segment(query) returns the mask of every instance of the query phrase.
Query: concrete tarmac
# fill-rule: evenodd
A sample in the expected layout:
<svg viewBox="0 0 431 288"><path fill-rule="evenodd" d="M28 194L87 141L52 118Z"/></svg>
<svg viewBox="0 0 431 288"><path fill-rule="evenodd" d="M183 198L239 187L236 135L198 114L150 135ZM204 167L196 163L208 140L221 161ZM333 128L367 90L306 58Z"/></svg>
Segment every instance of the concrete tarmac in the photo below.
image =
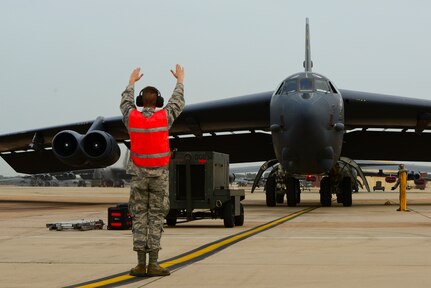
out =
<svg viewBox="0 0 431 288"><path fill-rule="evenodd" d="M160 254L160 260L168 259L220 239L252 228L308 207L317 206L314 210L235 244L209 257L174 271L171 276L149 278L120 287L283 287L427 287L431 287L431 223L431 192L417 191L408 191L408 207L412 212L397 212L398 192L362 192L353 194L353 207L344 207L334 202L333 207L320 207L318 190L302 192L302 205L293 208L282 205L271 208L265 206L265 194L260 190L253 194L246 192L245 207L245 223L243 227L223 228L223 220L201 220L179 224L174 228L165 227ZM46 223L85 219L101 219L107 224L107 208L121 202L127 202L129 190L125 188L58 188L8 187L0 186L0 287L61 287L70 286L127 271L136 264L136 256L132 249L131 231L96 230L88 231L50 231L45 227Z"/></svg>

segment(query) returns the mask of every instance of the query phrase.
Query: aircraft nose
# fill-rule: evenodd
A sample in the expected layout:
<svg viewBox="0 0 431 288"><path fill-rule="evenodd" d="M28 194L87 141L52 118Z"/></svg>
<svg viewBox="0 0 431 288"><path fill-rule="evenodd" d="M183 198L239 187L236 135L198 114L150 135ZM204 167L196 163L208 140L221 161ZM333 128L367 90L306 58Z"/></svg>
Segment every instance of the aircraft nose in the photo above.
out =
<svg viewBox="0 0 431 288"><path fill-rule="evenodd" d="M294 105L294 109L290 109L291 113L289 119L290 123L289 128L286 132L286 140L285 145L282 150L282 157L284 165L289 172L296 173L300 173L307 171L311 174L315 173L318 174L329 171L333 165L334 159L334 151L328 141L329 135L328 125L329 121L328 117L330 108L326 101L319 96L308 93L303 93L297 97L292 105Z"/></svg>
<svg viewBox="0 0 431 288"><path fill-rule="evenodd" d="M318 174L330 171L334 163L334 151L332 146L327 146L323 147L318 145L308 147L304 146L300 147L291 145L293 146L289 146L283 147L282 152L282 163L284 168L291 173L295 173L302 174L306 171L305 173L310 174Z"/></svg>

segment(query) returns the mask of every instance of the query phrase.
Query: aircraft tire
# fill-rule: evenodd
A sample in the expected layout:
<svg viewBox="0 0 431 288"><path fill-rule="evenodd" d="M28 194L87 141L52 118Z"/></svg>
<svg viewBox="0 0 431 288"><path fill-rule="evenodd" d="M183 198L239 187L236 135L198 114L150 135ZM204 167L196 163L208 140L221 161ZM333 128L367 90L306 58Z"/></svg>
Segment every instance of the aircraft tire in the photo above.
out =
<svg viewBox="0 0 431 288"><path fill-rule="evenodd" d="M275 191L276 187L275 178L274 176L269 176L267 180L265 185L266 195L266 205L269 207L275 207L276 205L276 195Z"/></svg>
<svg viewBox="0 0 431 288"><path fill-rule="evenodd" d="M235 226L243 226L244 222L244 208L242 204L240 202L240 215L235 216Z"/></svg>
<svg viewBox="0 0 431 288"><path fill-rule="evenodd" d="M285 203L284 202L284 194L278 193L276 193L276 203L281 204Z"/></svg>
<svg viewBox="0 0 431 288"><path fill-rule="evenodd" d="M106 180L104 183L104 187L113 187L114 185L114 184L112 180Z"/></svg>
<svg viewBox="0 0 431 288"><path fill-rule="evenodd" d="M172 209L171 209L166 217L166 222L169 227L175 227L177 223L177 217L176 215L177 211Z"/></svg>
<svg viewBox="0 0 431 288"><path fill-rule="evenodd" d="M232 202L233 201L228 201L223 204L223 214L224 226L227 228L231 228L235 226L235 223L234 206Z"/></svg>
<svg viewBox="0 0 431 288"><path fill-rule="evenodd" d="M167 225L170 227L175 227L177 222L177 218L175 217L168 217L170 218L166 218Z"/></svg>
<svg viewBox="0 0 431 288"><path fill-rule="evenodd" d="M299 179L295 179L296 181L295 180L296 190L296 202L298 205L301 201L301 190L300 183Z"/></svg>
<svg viewBox="0 0 431 288"><path fill-rule="evenodd" d="M321 180L320 187L320 202L323 207L331 207L332 197L330 186L330 179L329 177L325 177Z"/></svg>
<svg viewBox="0 0 431 288"><path fill-rule="evenodd" d="M297 196L296 179L292 177L287 177L286 181L287 193L287 205L290 207L296 207L297 205Z"/></svg>
<svg viewBox="0 0 431 288"><path fill-rule="evenodd" d="M351 183L352 181L350 177L344 177L341 183L341 190L343 194L343 206L348 207L352 206L352 187Z"/></svg>

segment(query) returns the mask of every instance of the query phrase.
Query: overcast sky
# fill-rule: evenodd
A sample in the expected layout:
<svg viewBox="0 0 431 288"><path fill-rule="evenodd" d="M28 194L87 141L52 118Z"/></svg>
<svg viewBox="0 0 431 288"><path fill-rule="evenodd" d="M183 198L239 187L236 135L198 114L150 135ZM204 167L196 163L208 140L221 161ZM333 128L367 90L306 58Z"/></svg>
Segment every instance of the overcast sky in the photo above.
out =
<svg viewBox="0 0 431 288"><path fill-rule="evenodd" d="M140 66L145 75L136 88L152 85L159 87L165 98L169 97L176 81L169 72L177 62L184 66L186 74L185 87L187 104L273 90L280 81L292 74L303 70L305 17L310 17L311 49L314 71L329 77L339 88L421 98L431 99L429 72L431 61L430 18L431 2L426 0L392 1L275 1L230 0L204 1L200 0L116 1L1 0L0 7L0 134L93 119L99 116L119 116L119 99L133 68ZM0 163L0 175L15 175L14 171L1 158Z"/></svg>

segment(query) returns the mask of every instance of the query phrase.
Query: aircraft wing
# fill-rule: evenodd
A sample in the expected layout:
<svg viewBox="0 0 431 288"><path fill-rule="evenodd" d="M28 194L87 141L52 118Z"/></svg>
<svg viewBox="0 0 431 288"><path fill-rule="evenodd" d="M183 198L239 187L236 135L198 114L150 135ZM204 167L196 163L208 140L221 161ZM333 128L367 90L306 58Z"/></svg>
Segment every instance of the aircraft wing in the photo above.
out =
<svg viewBox="0 0 431 288"><path fill-rule="evenodd" d="M424 133L424 129L431 129L431 102L427 100L348 90L339 90L343 98L345 110L345 129L350 130L344 137L342 156L357 159L420 161L431 161L431 150L427 148L431 142L431 133ZM174 135L178 130L183 133L188 131L198 137L184 138L176 138L171 141L172 145L182 150L211 150L224 152L231 155L231 162L240 162L263 161L276 158L273 151L271 135L263 133L235 134L213 137L199 137L206 132L242 130L269 129L269 104L272 91L251 96L254 104L248 108L246 100L248 96L216 101L209 105L205 103L191 107L181 115L171 131ZM375 132L369 128L381 128Z"/></svg>
<svg viewBox="0 0 431 288"><path fill-rule="evenodd" d="M262 161L275 157L272 146L271 135L260 131L269 129L269 107L272 91L261 93L195 104L187 105L183 112L175 122L170 131L171 138L171 148L181 150L211 150L230 154L232 163L237 162ZM0 155L16 172L32 174L98 168L106 166L99 163L87 163L78 167L67 165L56 158L52 150L52 140L57 133L66 130L72 130L84 135L95 121L82 122L1 135L0 136ZM107 132L119 143L127 143L129 138L127 131L122 122L122 116L103 119L103 131Z"/></svg>
<svg viewBox="0 0 431 288"><path fill-rule="evenodd" d="M187 106L183 112L175 122L170 131L170 135L175 137L170 140L171 148L176 148L183 151L215 151L230 154L230 163L262 161L275 158L272 143L271 134L262 132L262 130L269 130L269 125L270 111L269 106L271 97L274 92L270 91L261 93L197 104Z"/></svg>
<svg viewBox="0 0 431 288"><path fill-rule="evenodd" d="M431 125L431 102L426 100L346 90L340 90L344 101L345 113L345 126L346 130L353 130L345 134L342 152L342 156L348 157L354 159L392 160L415 161L431 161L431 150L429 146L431 142L431 133L422 132L426 129L430 129ZM371 128L382 128L380 129L369 129ZM398 132L393 130L398 128Z"/></svg>
<svg viewBox="0 0 431 288"><path fill-rule="evenodd" d="M421 161L431 161L431 150L427 148L431 142L431 133L424 133L423 129L431 129L431 105L429 101L424 100L346 90L340 90L343 97L345 109L345 127L348 131L344 138L342 156L354 159ZM171 139L171 148L186 151L195 151L210 150L230 154L230 163L261 161L275 158L271 136L268 132L270 115L269 104L273 91L195 104L187 105L183 112L175 122L170 131ZM32 174L98 168L106 166L99 164L86 164L78 167L67 165L56 158L51 147L53 138L59 131L72 130L82 134L86 134L94 121L82 122L14 133L0 135L0 154L16 172ZM120 116L103 119L103 130L111 135L119 143L127 143L129 136ZM379 131L370 130L370 128L383 128ZM399 131L388 131L383 129L399 129Z"/></svg>
<svg viewBox="0 0 431 288"><path fill-rule="evenodd" d="M361 128L385 128L414 129L418 132L431 128L431 105L429 100L418 99L396 96L372 93L362 92L347 90L340 90L344 101L345 111L345 121L346 129Z"/></svg>
<svg viewBox="0 0 431 288"><path fill-rule="evenodd" d="M77 123L56 126L13 133L0 135L0 153L27 150L32 149L33 144L42 148L47 148L51 147L53 137L59 132L66 130L72 130L84 135L93 123L95 121L86 121ZM115 140L122 141L129 138L127 131L124 126L120 117L104 118L104 130L114 136Z"/></svg>

